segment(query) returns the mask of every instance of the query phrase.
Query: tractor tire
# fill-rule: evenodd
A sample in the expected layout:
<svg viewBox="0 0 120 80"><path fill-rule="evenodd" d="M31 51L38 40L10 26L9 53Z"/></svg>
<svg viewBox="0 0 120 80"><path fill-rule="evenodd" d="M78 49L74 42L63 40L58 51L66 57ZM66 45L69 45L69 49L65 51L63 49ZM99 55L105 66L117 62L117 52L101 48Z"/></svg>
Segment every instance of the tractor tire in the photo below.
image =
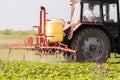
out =
<svg viewBox="0 0 120 80"><path fill-rule="evenodd" d="M84 29L77 34L79 35L75 35L75 36L72 41L71 48L76 50L76 61L79 62L94 62L99 60L100 61L106 61L108 58L111 48L110 40L106 33L103 31L97 28L87 28L85 29Z"/></svg>

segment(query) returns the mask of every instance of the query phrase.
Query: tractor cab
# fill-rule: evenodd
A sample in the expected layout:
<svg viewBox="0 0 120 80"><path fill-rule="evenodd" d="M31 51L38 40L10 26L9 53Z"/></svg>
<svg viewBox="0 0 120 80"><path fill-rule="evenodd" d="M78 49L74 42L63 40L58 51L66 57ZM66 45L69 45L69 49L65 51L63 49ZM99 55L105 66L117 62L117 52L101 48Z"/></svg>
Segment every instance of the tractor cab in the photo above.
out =
<svg viewBox="0 0 120 80"><path fill-rule="evenodd" d="M119 14L119 0L71 0L71 22L74 23L75 23L79 20L84 23L85 22L90 22L97 23L95 22L100 23L118 23L119 21L119 17L120 19Z"/></svg>

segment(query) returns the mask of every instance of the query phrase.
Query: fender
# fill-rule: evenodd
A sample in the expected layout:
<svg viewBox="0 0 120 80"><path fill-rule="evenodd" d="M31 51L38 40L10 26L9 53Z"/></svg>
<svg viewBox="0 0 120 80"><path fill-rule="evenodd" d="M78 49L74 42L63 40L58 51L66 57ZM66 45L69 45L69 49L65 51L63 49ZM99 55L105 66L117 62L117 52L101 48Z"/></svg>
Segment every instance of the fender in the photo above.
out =
<svg viewBox="0 0 120 80"><path fill-rule="evenodd" d="M98 23L92 23L88 22L90 23L79 23L73 28L73 32L74 32L79 28L84 25L87 26L87 25L92 26L99 27L105 29L105 28L104 24Z"/></svg>
<svg viewBox="0 0 120 80"><path fill-rule="evenodd" d="M90 25L88 26L93 26L98 27L105 30L105 28L104 24L100 23L89 23L91 22L85 23L80 23L82 22L75 24L75 26L74 26L72 31L74 32L80 28L81 26L82 28L84 24L84 26ZM63 30L67 35L71 30L71 25L70 24L66 24L63 29Z"/></svg>

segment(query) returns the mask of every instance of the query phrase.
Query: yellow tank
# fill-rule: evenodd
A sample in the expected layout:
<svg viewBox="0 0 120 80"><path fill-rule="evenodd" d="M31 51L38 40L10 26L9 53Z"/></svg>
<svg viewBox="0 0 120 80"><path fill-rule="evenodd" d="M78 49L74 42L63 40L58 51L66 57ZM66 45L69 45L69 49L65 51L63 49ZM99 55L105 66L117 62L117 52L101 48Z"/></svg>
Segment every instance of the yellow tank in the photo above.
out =
<svg viewBox="0 0 120 80"><path fill-rule="evenodd" d="M59 34L47 34L48 37L47 38L51 44L52 43L59 41L57 42L62 42L63 40L63 35Z"/></svg>
<svg viewBox="0 0 120 80"><path fill-rule="evenodd" d="M48 21L46 27L46 34L47 36L51 36L52 37L47 37L47 38L51 43L58 42L56 41L61 42L63 41L63 23L61 21L57 20L55 21Z"/></svg>
<svg viewBox="0 0 120 80"><path fill-rule="evenodd" d="M46 27L46 34L59 34L63 33L63 23L61 21L55 20L57 21L48 21Z"/></svg>

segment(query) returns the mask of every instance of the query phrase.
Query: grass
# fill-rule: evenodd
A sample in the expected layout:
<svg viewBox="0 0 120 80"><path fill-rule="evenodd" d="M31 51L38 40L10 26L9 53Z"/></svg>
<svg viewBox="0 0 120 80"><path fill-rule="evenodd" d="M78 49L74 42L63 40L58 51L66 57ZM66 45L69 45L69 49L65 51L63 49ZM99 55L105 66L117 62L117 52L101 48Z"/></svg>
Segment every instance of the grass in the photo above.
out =
<svg viewBox="0 0 120 80"><path fill-rule="evenodd" d="M4 61L30 61L35 62L33 61L38 62L65 62L64 58L63 58L62 54L58 55L44 55L40 56L38 55L34 55L38 52L34 50L35 51L31 50L27 50L17 49L13 49L10 54L8 52L10 51L7 49L1 49L0 52L0 59ZM120 64L120 58L115 58L114 54L111 54L111 59L110 57L107 61L107 63L115 64L117 64L115 65Z"/></svg>
<svg viewBox="0 0 120 80"><path fill-rule="evenodd" d="M13 49L10 54L8 52L10 51L7 49L1 49L0 52L0 59L3 61L24 61L39 62L61 62L65 61L61 53L61 55L44 55L40 56L38 55L34 55L38 52L34 50L35 51L31 50L27 50L17 49Z"/></svg>
<svg viewBox="0 0 120 80"><path fill-rule="evenodd" d="M23 39L27 39L31 36L33 36L37 33L34 31L18 31L6 30L2 30L4 31L0 31L0 48L8 48L11 44L19 42L25 40Z"/></svg>
<svg viewBox="0 0 120 80"><path fill-rule="evenodd" d="M21 39L19 40L24 39L25 39L31 36L34 36L35 35L35 31L30 30L32 31L18 31L6 30L2 30L4 31L0 31L0 38L3 39Z"/></svg>

